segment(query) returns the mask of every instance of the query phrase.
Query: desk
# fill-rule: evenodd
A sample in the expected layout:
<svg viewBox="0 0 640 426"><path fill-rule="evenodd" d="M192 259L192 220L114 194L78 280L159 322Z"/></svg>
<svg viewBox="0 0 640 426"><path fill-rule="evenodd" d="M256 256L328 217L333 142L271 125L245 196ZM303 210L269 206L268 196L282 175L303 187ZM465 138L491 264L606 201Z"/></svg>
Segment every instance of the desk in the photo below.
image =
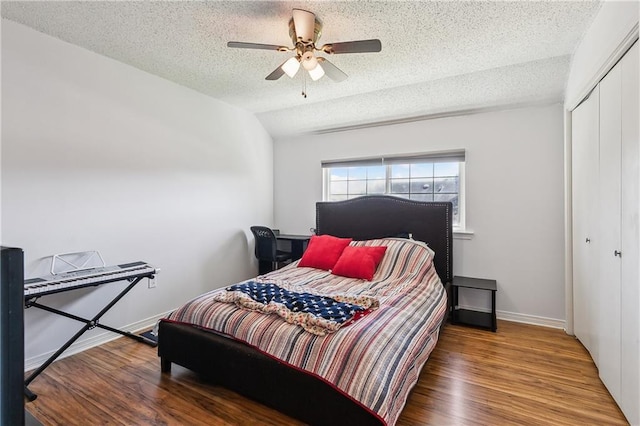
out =
<svg viewBox="0 0 640 426"><path fill-rule="evenodd" d="M277 240L282 241L290 241L291 244L292 260L295 261L301 258L306 246L311 238L311 235L280 234L276 235Z"/></svg>

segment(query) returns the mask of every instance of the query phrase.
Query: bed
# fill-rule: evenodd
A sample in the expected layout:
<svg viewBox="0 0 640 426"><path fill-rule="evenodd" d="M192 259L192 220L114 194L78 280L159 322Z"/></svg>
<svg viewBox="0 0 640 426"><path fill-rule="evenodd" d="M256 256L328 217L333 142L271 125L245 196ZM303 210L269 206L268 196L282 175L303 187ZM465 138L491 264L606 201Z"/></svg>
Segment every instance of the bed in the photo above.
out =
<svg viewBox="0 0 640 426"><path fill-rule="evenodd" d="M452 277L452 204L414 201L386 196L368 196L340 202L319 202L316 206L316 234L353 239L353 246L386 245L387 251L372 281L334 276L331 272L298 267L296 262L285 268L257 278L261 282L283 282L289 280L298 284L318 284L323 290L352 288L380 298L380 307L353 323L325 336L314 335L273 315L265 315L218 302L203 307L195 304L214 297L209 293L190 301L159 323L158 353L162 372L169 374L172 362L197 372L213 382L310 424L334 424L346 421L352 424L365 425L395 424L410 392L436 343L449 311L449 287ZM405 275L409 272L425 282L423 286L402 283L409 282ZM285 339L272 337L282 328L292 334ZM210 313L216 310L224 310L228 316L222 321ZM200 324L187 318L189 312L200 312ZM252 324L266 321L265 330L257 332ZM373 356L375 360L369 371L366 360ZM377 356L366 352L373 349L381 351ZM376 293L376 284L388 289ZM247 315L258 315L261 319L250 319ZM251 324L243 327L237 326L243 321ZM410 311L409 317L395 318ZM254 340L259 333L262 340ZM338 336L349 344L337 340Z"/></svg>

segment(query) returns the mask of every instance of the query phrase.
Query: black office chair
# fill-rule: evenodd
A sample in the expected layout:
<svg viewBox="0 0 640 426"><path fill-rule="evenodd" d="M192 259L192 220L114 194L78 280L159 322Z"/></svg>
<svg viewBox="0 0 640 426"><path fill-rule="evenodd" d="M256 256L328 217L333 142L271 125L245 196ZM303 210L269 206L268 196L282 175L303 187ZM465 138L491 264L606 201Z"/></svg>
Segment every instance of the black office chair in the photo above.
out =
<svg viewBox="0 0 640 426"><path fill-rule="evenodd" d="M259 261L259 274L265 274L279 268L285 262L292 259L292 252L282 251L277 249L277 239L275 234L272 229L262 226L251 226L251 230L255 238L255 253L256 257Z"/></svg>

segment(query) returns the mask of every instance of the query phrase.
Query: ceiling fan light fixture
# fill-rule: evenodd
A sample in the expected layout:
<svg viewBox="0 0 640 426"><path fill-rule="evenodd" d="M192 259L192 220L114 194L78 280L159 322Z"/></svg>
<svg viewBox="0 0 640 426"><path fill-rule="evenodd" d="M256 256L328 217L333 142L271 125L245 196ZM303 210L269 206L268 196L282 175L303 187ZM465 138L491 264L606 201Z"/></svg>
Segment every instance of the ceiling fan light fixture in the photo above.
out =
<svg viewBox="0 0 640 426"><path fill-rule="evenodd" d="M321 78L325 75L325 72L322 66L316 61L316 66L312 69L308 70L310 76L313 81L316 81Z"/></svg>
<svg viewBox="0 0 640 426"><path fill-rule="evenodd" d="M292 57L284 63L281 67L282 70L291 78L293 78L297 73L300 67L300 63L297 57Z"/></svg>
<svg viewBox="0 0 640 426"><path fill-rule="evenodd" d="M302 66L308 71L310 71L316 68L318 64L318 60L317 59L313 54L312 52L308 51L303 54L302 59Z"/></svg>

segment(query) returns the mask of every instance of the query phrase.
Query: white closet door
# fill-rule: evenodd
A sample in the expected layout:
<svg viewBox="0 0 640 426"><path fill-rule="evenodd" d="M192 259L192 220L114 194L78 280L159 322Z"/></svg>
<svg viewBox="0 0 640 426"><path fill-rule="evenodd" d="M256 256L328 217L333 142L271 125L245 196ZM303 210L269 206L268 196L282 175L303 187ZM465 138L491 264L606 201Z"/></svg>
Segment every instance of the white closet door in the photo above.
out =
<svg viewBox="0 0 640 426"><path fill-rule="evenodd" d="M587 99L572 112L572 147L573 248L573 289L574 311L574 333L590 353L595 362L597 362L597 346L594 334L595 326L594 316L595 308L597 273L596 248L598 239L595 234L597 213L598 181L599 159L598 155L599 143L599 87L596 87Z"/></svg>
<svg viewBox="0 0 640 426"><path fill-rule="evenodd" d="M622 179L622 252L621 291L621 366L622 370L620 406L631 425L640 425L640 276L639 272L640 250L639 210L640 206L640 176L639 119L640 115L639 100L639 48L637 42L621 61L622 113L621 119Z"/></svg>
<svg viewBox="0 0 640 426"><path fill-rule="evenodd" d="M598 349L598 358L597 363L601 379L616 401L620 401L621 387L621 267L620 256L615 254L621 250L621 85L621 67L619 62L600 83L600 140L599 211L599 242L598 247L600 267L596 299L600 307L596 320L596 329Z"/></svg>

